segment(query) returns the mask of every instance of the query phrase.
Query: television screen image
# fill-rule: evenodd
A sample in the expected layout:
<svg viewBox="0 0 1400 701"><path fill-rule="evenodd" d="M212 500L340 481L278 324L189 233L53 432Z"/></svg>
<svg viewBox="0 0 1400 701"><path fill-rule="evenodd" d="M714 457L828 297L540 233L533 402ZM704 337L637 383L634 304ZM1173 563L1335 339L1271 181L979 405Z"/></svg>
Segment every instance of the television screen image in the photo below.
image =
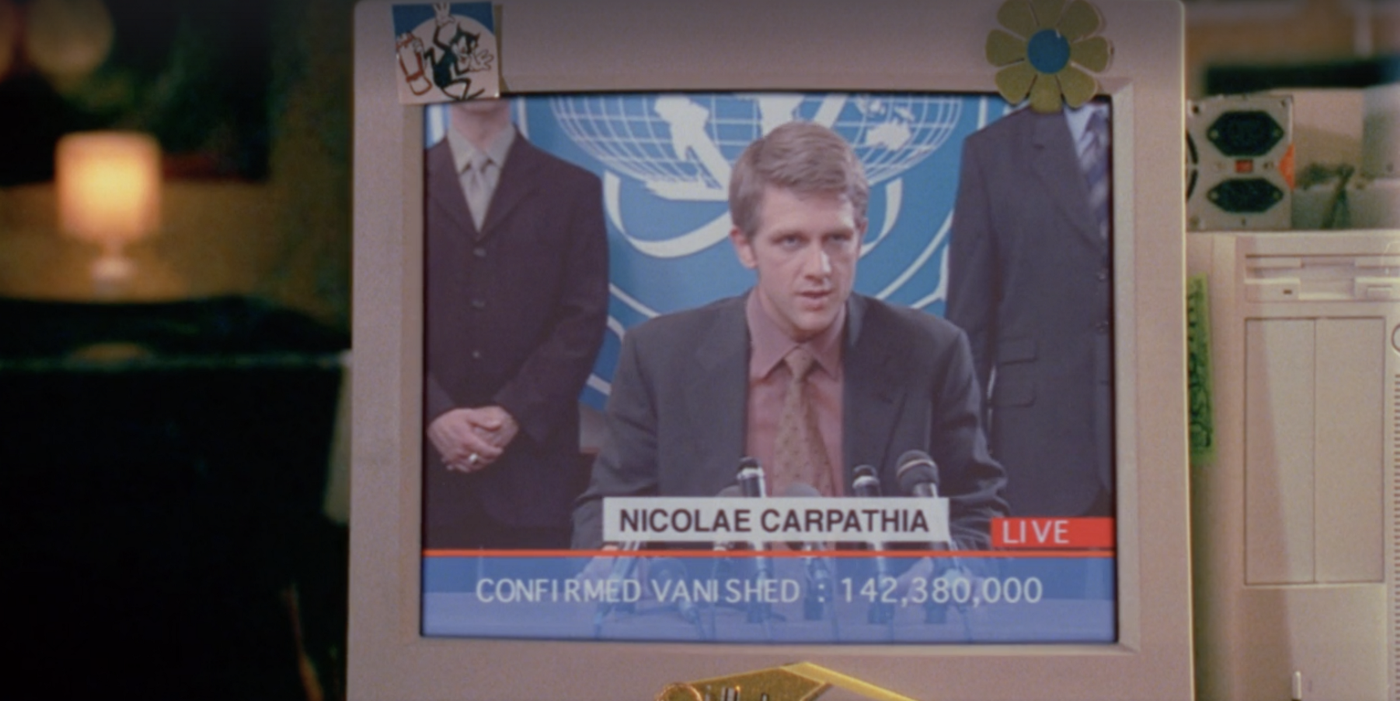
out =
<svg viewBox="0 0 1400 701"><path fill-rule="evenodd" d="M352 508L348 685L349 698L652 698L669 685L807 661L914 699L1188 699L1193 686L1185 351L1183 10L1176 0L950 1L724 0L702 3L500 0L490 18L503 99L423 105L401 100L393 0L356 3ZM1010 50L1065 49L1095 69L1052 76Z"/></svg>
<svg viewBox="0 0 1400 701"><path fill-rule="evenodd" d="M512 304L518 284L536 292L543 281L532 275L508 282L512 235L544 214L526 212L582 183L595 223L562 225L554 253L529 250L527 268L561 280L545 304L577 292L568 281L607 274L606 300L595 282L594 353L537 342L530 350L558 366L595 359L577 397L588 411L606 413L625 334L645 320L751 294L757 275L743 264L731 239L730 174L744 148L787 122L827 126L850 145L867 183L866 226L855 251L854 293L895 307L947 319L969 340L963 384L936 390L935 402L972 401L970 441L991 442L992 478L962 479L975 468L952 440L895 436L896 420L850 432L853 457L887 476L869 483L880 495L913 498L916 481L898 474L906 452L928 452L929 480L957 502L983 502L955 512L953 548L931 534L940 515L893 509L906 501L804 502L805 508L776 510L789 502L730 501L696 512L696 498L714 497L735 482L745 446L709 441L678 469L716 471L709 487L649 485L594 500L617 503L619 524L640 532L622 556L604 550L573 516L599 504L574 503L595 467L574 445L551 455L534 435L518 435L497 463L470 473L450 467L431 439L424 446L423 634L430 636L755 642L1113 642L1117 639L1111 506L1111 295L1110 237L1097 230L1074 143L1087 139L1091 115L1111 126L1107 100L1046 115L1015 109L998 95L943 93L565 93L517 98L495 107L438 105L425 109L426 330L425 421L430 426L451 407L470 406L474 378L507 403L537 360L519 351L497 371L481 370L492 358L467 358L503 337L477 299L516 319L535 304ZM486 109L498 110L511 145L482 225L471 232L450 214L467 200L452 160ZM493 503L543 502L562 490L543 522L559 526L555 542L512 538L511 531L538 535L540 528L491 516ZM912 348L861 344L847 332L845 368L899 361L934 369L943 361ZM1050 135L1046 175L1028 175L1003 165L1034 164L1018 142L1041 131ZM564 169L513 168L512 158L532 158L535 148L594 177ZM702 406L708 427L744 420L744 404ZM580 301L575 320L538 313L552 325L526 335L573 334L587 315ZM864 386L852 380L843 407L859 419ZM838 466L844 494L859 497L854 464ZM599 238L595 265L567 235ZM491 471L533 470L530 481L506 483ZM1040 378L1040 397L1028 373L1066 375L1059 388ZM783 496L769 464L765 493ZM625 497L687 497L658 505ZM1039 338L1042 358L1017 350ZM722 383L729 376L707 366L706 381ZM783 539L802 531L807 541L791 549ZM1084 184L1061 188L1055 178L1080 178ZM680 351L703 365L707 352ZM1037 482L1030 488L1010 489L1017 479ZM958 196L968 205L955 225ZM964 170L979 179L960 187ZM1060 494L1044 498L1047 480ZM935 417L927 431L944 431Z"/></svg>

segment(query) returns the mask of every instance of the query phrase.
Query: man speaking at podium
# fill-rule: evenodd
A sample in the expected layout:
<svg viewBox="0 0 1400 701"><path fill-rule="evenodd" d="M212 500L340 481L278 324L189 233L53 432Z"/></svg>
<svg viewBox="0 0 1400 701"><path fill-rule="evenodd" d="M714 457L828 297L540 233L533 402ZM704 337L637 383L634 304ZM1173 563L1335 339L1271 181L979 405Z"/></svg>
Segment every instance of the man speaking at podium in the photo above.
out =
<svg viewBox="0 0 1400 701"><path fill-rule="evenodd" d="M856 465L876 467L884 494L897 494L896 458L910 449L927 450L941 469L940 494L950 499L950 529L960 548L985 549L991 517L1005 514L1003 470L988 454L981 418L980 395L965 334L952 324L918 310L893 306L851 291L866 223L869 185L853 149L831 129L810 123L784 124L748 146L735 165L729 188L731 241L742 264L756 272L757 284L746 294L650 320L626 334L607 407L608 437L593 467L590 486L575 504L573 547L592 550L602 546L602 499L621 496L714 496L733 483L741 456L754 456L765 470L769 495L781 495L794 484L810 485L826 496L849 493Z"/></svg>

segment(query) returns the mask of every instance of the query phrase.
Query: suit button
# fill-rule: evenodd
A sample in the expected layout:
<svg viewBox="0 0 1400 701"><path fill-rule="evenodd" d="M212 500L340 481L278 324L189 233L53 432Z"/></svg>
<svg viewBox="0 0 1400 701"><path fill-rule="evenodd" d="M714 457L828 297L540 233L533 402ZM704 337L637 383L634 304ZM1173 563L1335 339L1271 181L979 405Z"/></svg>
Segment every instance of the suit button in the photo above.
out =
<svg viewBox="0 0 1400 701"><path fill-rule="evenodd" d="M1109 271L1105 269L1101 269L1097 275L1098 280L1101 282L1107 281L1109 277Z"/></svg>
<svg viewBox="0 0 1400 701"><path fill-rule="evenodd" d="M473 299L470 304L471 304L472 308L479 310L486 308L486 302L482 299Z"/></svg>
<svg viewBox="0 0 1400 701"><path fill-rule="evenodd" d="M486 248L482 247L477 247L473 249L473 255L478 258L485 258L487 254Z"/></svg>
<svg viewBox="0 0 1400 701"><path fill-rule="evenodd" d="M480 360L482 357L482 352L479 350L472 350L471 355L472 359L476 360Z"/></svg>
<svg viewBox="0 0 1400 701"><path fill-rule="evenodd" d="M1100 321L1095 324L1095 329L1097 333L1101 334L1106 334L1109 330L1110 326L1109 322L1105 321Z"/></svg>

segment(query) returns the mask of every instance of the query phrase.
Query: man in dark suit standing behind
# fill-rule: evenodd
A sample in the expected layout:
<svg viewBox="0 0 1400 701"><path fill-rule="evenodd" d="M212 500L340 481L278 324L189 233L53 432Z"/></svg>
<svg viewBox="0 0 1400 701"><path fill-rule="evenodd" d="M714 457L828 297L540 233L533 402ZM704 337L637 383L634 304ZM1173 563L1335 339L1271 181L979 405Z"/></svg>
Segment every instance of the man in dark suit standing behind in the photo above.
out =
<svg viewBox="0 0 1400 701"><path fill-rule="evenodd" d="M608 298L607 244L600 181L595 175L535 148L511 124L508 101L474 100L452 104L446 138L426 151L426 297L424 541L428 548L568 548L570 504L586 484L587 468L580 458L578 397L597 357L605 328Z"/></svg>
<svg viewBox="0 0 1400 701"><path fill-rule="evenodd" d="M968 332L980 386L991 389L988 405L991 451L1007 471L1006 499L1014 516L1109 516L1113 514L1112 435L1112 287L1107 104L1092 102L1079 108L1043 114L1024 107L965 139L950 246L947 318Z"/></svg>

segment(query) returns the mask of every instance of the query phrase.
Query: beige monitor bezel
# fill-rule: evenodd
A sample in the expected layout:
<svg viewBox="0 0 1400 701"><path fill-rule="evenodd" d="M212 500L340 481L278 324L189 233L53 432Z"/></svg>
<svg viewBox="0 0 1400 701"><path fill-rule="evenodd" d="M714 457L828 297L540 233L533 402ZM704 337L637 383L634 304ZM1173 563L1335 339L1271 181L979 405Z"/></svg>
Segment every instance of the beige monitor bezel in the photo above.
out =
<svg viewBox="0 0 1400 701"><path fill-rule="evenodd" d="M389 1L362 0L355 9L354 273L351 570L348 665L351 699L514 698L644 699L654 697L665 685L808 660L917 699L1173 699L1192 696L1191 618L1185 375L1183 115L1183 7L1174 0L1105 0L1097 2L1116 55L1098 79L1114 110L1115 271L1119 640L1116 644L779 646L477 640L420 636L420 497L422 293L422 107L400 105L397 99ZM614 0L500 0L501 62L506 89L517 93L610 90L916 90L993 93L995 70L983 50L1000 3L963 0L712 0L697 3Z"/></svg>

